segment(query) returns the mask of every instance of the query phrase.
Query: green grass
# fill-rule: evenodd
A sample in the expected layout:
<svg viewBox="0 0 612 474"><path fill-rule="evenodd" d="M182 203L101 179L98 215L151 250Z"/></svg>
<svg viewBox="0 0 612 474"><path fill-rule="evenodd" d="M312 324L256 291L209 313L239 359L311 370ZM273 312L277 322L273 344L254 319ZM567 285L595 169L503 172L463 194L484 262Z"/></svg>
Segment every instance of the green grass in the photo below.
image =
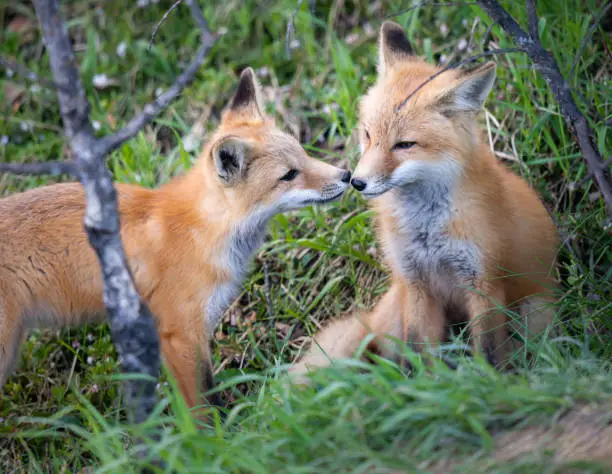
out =
<svg viewBox="0 0 612 474"><path fill-rule="evenodd" d="M535 366L520 364L517 374L496 374L479 360L461 359L460 368L452 372L439 363L425 370L417 356L408 354L417 370L410 378L389 361L374 365L353 361L352 368L330 369L316 375L319 389L287 389L276 373L294 358L301 345L327 320L355 310L371 308L389 285L366 205L353 191L335 204L276 217L265 245L257 254L243 292L217 331L214 358L229 413L228 420L197 429L170 385L160 382L160 410L145 427L123 425L115 354L107 326L33 332L23 346L20 367L4 387L0 402L0 468L4 472L58 472L96 466L100 472L127 472L139 462L131 450L133 439L159 433L152 450L179 472L406 472L434 469L436 459L456 459L458 472L557 472L545 452L492 466L489 452L501 432L550 422L567 410L587 404L609 413L612 376L608 362L612 355L612 241L603 203L590 179L578 186L588 171L547 86L524 55L498 56L498 79L486 106L489 116L482 122L502 158L540 192L567 239L560 251L559 272L563 282L557 324L563 337L537 345ZM295 20L297 46L289 59L285 52L285 28L297 2L286 0L229 2L205 2L205 13L214 30L225 30L192 86L150 127L111 156L108 162L117 180L153 187L188 168L197 156L197 144L217 125L219 112L229 98L241 67L254 66L264 87L277 122L298 134L310 153L330 162L354 166L358 156L355 133L358 97L376 77L376 31L385 16L406 7L407 2L385 1L372 8L369 1L317 2L313 19L305 1ZM91 9L87 2L63 1L99 133L114 131L173 80L197 48L198 36L184 5L165 21L149 53L147 40L169 2L139 8L136 3L108 0ZM54 159L68 156L54 93L23 82L0 68L0 135L9 141L0 145L0 160L14 162ZM469 39L476 18L472 43L477 53L490 21L474 5L422 8L398 17L419 53L433 60L466 57L457 45ZM571 79L576 99L587 116L602 156L610 156L612 137L604 122L611 119L610 34L599 28L586 46ZM540 33L566 76L600 2L570 0L563 2L539 1ZM15 17L36 22L31 4L0 5L0 54L22 63L43 76L48 74L48 62L36 31L13 31ZM49 179L1 175L0 196L48 183ZM118 84L97 91L91 81L103 73ZM525 25L523 2L506 2L511 13ZM496 26L490 36L499 48L513 45ZM263 265L269 270L272 314L267 311ZM125 44L125 57L116 55Z"/></svg>

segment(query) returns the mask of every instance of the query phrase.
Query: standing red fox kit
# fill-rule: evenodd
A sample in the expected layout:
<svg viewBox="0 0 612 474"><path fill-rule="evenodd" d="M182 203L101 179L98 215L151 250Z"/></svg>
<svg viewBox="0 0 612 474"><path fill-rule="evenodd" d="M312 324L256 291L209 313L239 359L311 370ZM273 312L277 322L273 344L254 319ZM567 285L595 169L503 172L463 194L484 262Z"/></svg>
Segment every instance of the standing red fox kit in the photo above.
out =
<svg viewBox="0 0 612 474"><path fill-rule="evenodd" d="M199 159L189 172L154 190L118 183L122 239L137 288L152 311L158 326L163 356L189 406L197 405L197 380L201 379L204 389L210 388L213 381L209 347L209 339L225 310L235 297L248 269L251 255L260 245L265 235L268 221L277 213L334 200L342 195L349 183L351 173L307 156L296 139L280 131L262 111L258 82L251 67L243 71L234 97L223 114L219 128L204 147ZM0 388L11 369L23 335L30 328L40 326L60 327L104 320L101 273L94 251L89 246L83 226L85 199L80 183L67 183L42 187L0 199ZM197 369L198 359L202 361L201 373Z"/></svg>
<svg viewBox="0 0 612 474"><path fill-rule="evenodd" d="M368 331L380 336L387 334L404 341L439 343L449 322L469 322L475 349L484 351L493 363L501 362L509 350L507 317L497 306L511 306L519 311L530 333L539 332L553 319L554 311L545 304L552 300L555 282L550 273L556 261L557 234L553 222L535 192L521 179L499 163L480 137L476 117L489 93L495 79L495 64L491 62L470 70L447 70L420 88L418 87L440 70L415 56L401 26L387 20L380 29L378 80L361 100L359 125L361 157L353 174L352 184L365 198L371 198L378 225L377 232L392 273L392 286L371 314L336 321L321 332L309 352L291 371L301 374L310 366L328 365L330 359L353 356ZM379 341L374 340L369 349L380 352Z"/></svg>

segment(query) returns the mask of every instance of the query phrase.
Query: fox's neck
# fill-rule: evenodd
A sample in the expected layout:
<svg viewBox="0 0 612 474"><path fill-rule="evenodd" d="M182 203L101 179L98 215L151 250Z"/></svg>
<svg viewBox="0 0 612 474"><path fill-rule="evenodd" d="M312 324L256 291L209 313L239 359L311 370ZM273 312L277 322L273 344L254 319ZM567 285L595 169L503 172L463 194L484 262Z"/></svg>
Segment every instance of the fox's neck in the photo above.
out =
<svg viewBox="0 0 612 474"><path fill-rule="evenodd" d="M268 223L271 217L267 212L256 212L230 225L225 234L225 238L216 248L220 250L213 258L216 267L230 277L228 278L220 279L212 290L204 308L208 327L213 331L218 325L224 313L238 295L249 268L253 254L262 245L266 232Z"/></svg>
<svg viewBox="0 0 612 474"><path fill-rule="evenodd" d="M446 268L460 275L472 275L477 264L477 256L471 243L455 240L448 235L448 226L453 217L455 207L453 201L463 178L461 167L454 161L446 167L439 164L432 165L431 173L421 168L421 179L407 185L397 188L382 196L376 206L378 211L387 258L389 263L395 272L410 280L416 279L431 282L437 280L438 271Z"/></svg>
<svg viewBox="0 0 612 474"><path fill-rule="evenodd" d="M273 209L261 208L244 210L238 209L232 199L207 179L201 169L193 169L186 175L171 182L167 187L168 194L181 201L188 218L181 217L179 221L191 223L184 230L190 234L201 250L199 255L194 255L193 258L205 259L205 263L213 268L212 283L208 298L203 305L208 326L211 331L217 326L224 312L238 295L241 286L248 272L253 255L262 244L266 234L268 223L275 213Z"/></svg>
<svg viewBox="0 0 612 474"><path fill-rule="evenodd" d="M394 198L399 205L393 207L398 229L406 231L412 235L420 235L424 236L434 231L439 231L447 225L452 213L452 199L461 177L462 170L457 162L451 160L441 165L437 163L432 165L431 172L425 173L422 179L398 188L393 192Z"/></svg>
<svg viewBox="0 0 612 474"><path fill-rule="evenodd" d="M248 269L252 256L262 244L266 233L269 221L273 217L273 213L265 209L259 209L231 224L227 231L227 240L223 246L224 248L221 253L222 265L230 269L233 277L242 281Z"/></svg>

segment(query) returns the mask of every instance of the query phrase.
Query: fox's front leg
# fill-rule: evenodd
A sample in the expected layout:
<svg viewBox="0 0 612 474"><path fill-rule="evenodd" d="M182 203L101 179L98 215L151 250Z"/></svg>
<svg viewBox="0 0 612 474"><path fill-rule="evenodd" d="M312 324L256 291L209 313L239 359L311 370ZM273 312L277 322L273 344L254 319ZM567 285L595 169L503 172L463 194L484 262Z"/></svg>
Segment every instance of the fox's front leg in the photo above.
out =
<svg viewBox="0 0 612 474"><path fill-rule="evenodd" d="M503 362L509 349L508 338L509 334L506 322L506 316L501 308L505 305L505 296L502 284L489 284L481 282L473 289L468 289L466 294L473 348L477 352L483 352L491 364L496 366Z"/></svg>
<svg viewBox="0 0 612 474"><path fill-rule="evenodd" d="M199 395L213 387L214 382L212 361L210 355L210 346L208 333L200 307L196 304L192 305L174 303L163 308L157 308L156 314L160 315L159 330L162 354L166 365L175 379L188 407L192 408L205 402ZM181 307L181 311L177 312L175 305ZM218 404L216 397L212 402Z"/></svg>
<svg viewBox="0 0 612 474"><path fill-rule="evenodd" d="M3 299L3 295L7 295L11 293L2 291L2 285L0 280L0 390L1 390L7 377L11 374L19 354L19 350L24 334L24 328L17 305L12 302L9 298Z"/></svg>
<svg viewBox="0 0 612 474"><path fill-rule="evenodd" d="M418 351L426 344L432 346L437 346L443 338L446 321L443 305L434 298L427 287L417 282L404 283L402 294L402 339L413 346L414 349ZM391 307L388 311L392 311Z"/></svg>
<svg viewBox="0 0 612 474"><path fill-rule="evenodd" d="M187 334L185 330L160 333L162 354L168 368L177 382L179 389L189 408L193 408L201 403L200 394L212 388L214 384L214 380L208 340L202 337L196 338L191 334Z"/></svg>

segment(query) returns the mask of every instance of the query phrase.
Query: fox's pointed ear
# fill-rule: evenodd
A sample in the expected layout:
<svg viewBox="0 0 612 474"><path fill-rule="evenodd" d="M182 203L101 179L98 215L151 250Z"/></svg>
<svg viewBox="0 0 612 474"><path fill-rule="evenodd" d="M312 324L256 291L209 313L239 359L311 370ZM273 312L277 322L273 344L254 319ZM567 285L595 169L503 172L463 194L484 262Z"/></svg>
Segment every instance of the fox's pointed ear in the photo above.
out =
<svg viewBox="0 0 612 474"><path fill-rule="evenodd" d="M496 75L496 65L492 60L483 65L463 72L458 76L455 82L450 88L443 92L436 104L443 109L443 113L450 115L456 112L476 112L481 109L493 85Z"/></svg>
<svg viewBox="0 0 612 474"><path fill-rule="evenodd" d="M263 115L261 103L261 89L252 67L247 67L241 73L237 89L233 97L228 106L227 110L231 115L253 120L259 119L263 119Z"/></svg>
<svg viewBox="0 0 612 474"><path fill-rule="evenodd" d="M223 183L228 184L232 184L238 181L244 174L246 167L246 155L248 151L248 145L243 141L235 137L225 137L213 146L212 151L212 156L217 174Z"/></svg>
<svg viewBox="0 0 612 474"><path fill-rule="evenodd" d="M381 25L379 40L379 53L378 72L381 76L398 62L406 59L414 55L412 47L407 37L403 28L398 24L392 21L387 20Z"/></svg>

